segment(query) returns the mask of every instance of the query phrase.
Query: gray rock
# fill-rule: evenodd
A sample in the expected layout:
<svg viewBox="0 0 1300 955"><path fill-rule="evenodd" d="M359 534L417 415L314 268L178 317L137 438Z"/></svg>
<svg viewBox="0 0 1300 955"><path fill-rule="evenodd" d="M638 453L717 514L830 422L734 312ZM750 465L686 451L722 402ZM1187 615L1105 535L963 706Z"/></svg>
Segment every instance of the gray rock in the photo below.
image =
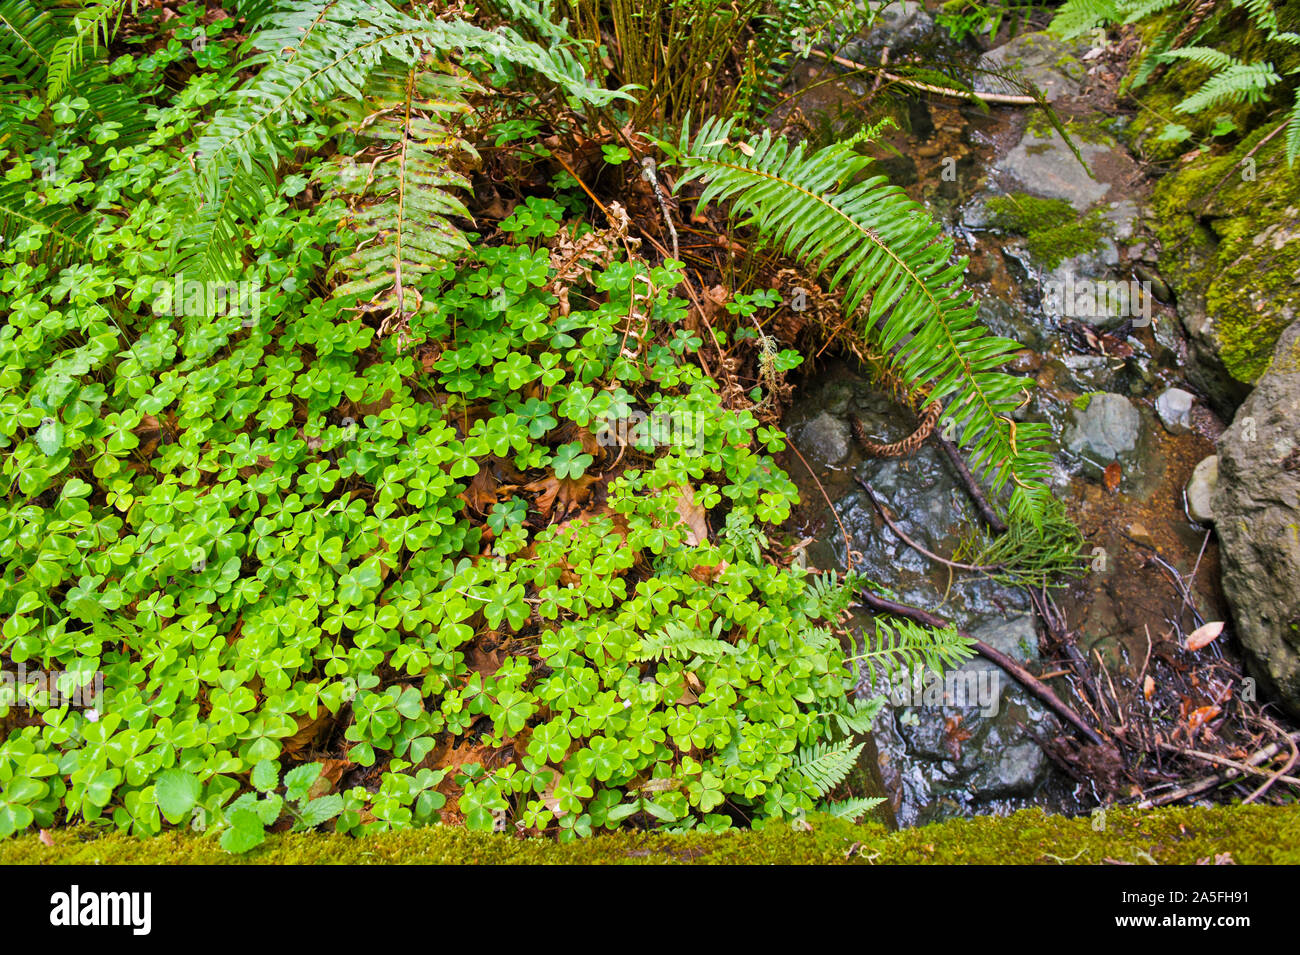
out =
<svg viewBox="0 0 1300 955"><path fill-rule="evenodd" d="M1014 178L1029 192L1047 198L1059 198L1067 200L1081 213L1105 197L1110 188L1109 183L1096 181L1078 160L1065 141L1054 128L1042 133L1029 132L995 167ZM1094 158L1116 148L1113 144L1077 142L1080 154L1091 165Z"/></svg>
<svg viewBox="0 0 1300 955"><path fill-rule="evenodd" d="M1217 535L1220 542L1223 590L1230 604L1238 635L1249 654L1254 674L1294 713L1300 714L1300 456L1296 453L1300 443L1300 321L1286 328L1275 347L1270 365L1219 440L1219 478L1213 501Z"/></svg>
<svg viewBox="0 0 1300 955"><path fill-rule="evenodd" d="M1191 393L1179 388L1170 388L1159 395L1155 402L1155 410L1163 426L1172 434L1183 434L1190 430L1192 425L1191 412L1196 399Z"/></svg>
<svg viewBox="0 0 1300 955"><path fill-rule="evenodd" d="M801 427L798 433L798 442L813 461L824 466L836 465L849 454L850 429L845 422L823 411Z"/></svg>
<svg viewBox="0 0 1300 955"><path fill-rule="evenodd" d="M876 15L871 26L854 46L859 46L874 52L888 45L895 54L924 41L933 34L935 26L932 18L916 0L897 0L888 3L872 0L868 4Z"/></svg>
<svg viewBox="0 0 1300 955"><path fill-rule="evenodd" d="M1040 87L1050 103L1064 96L1078 95L1086 69L1079 58L1089 45L1087 41L1066 41L1044 31L1020 35L982 56L979 65L981 70L1010 74L1008 78L986 73L976 78L975 89L980 92L1022 93L1023 89L1009 79L1014 78Z"/></svg>
<svg viewBox="0 0 1300 955"><path fill-rule="evenodd" d="M1219 455L1211 455L1197 464L1185 488L1185 494L1188 515L1194 520L1203 524L1214 523L1214 498L1219 479Z"/></svg>
<svg viewBox="0 0 1300 955"><path fill-rule="evenodd" d="M1074 452L1084 454L1090 453L1099 459L1098 463L1103 465L1136 448L1141 426L1141 415L1129 399L1121 395L1105 392L1091 396L1086 408L1082 410L1074 409L1074 422L1067 431L1065 438L1067 446Z"/></svg>

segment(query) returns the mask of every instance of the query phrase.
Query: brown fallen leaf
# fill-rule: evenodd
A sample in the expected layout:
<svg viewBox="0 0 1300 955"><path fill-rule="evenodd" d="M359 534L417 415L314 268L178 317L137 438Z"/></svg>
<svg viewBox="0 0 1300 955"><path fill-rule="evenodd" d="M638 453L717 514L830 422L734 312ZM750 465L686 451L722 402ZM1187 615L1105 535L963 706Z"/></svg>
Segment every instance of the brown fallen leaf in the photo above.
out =
<svg viewBox="0 0 1300 955"><path fill-rule="evenodd" d="M1122 476L1122 469L1118 462L1113 461L1105 467L1103 478L1104 485L1109 492L1114 493L1118 490Z"/></svg>
<svg viewBox="0 0 1300 955"><path fill-rule="evenodd" d="M1186 642L1186 649L1191 651L1199 650L1213 642L1223 631L1225 624L1221 621L1213 621L1204 624L1189 635Z"/></svg>
<svg viewBox="0 0 1300 955"><path fill-rule="evenodd" d="M41 829L39 833L39 841L47 847L52 847L54 844L51 834L45 829Z"/></svg>
<svg viewBox="0 0 1300 955"><path fill-rule="evenodd" d="M1153 696L1155 688L1155 680L1149 675L1144 679L1143 690L1143 695L1145 699L1149 701Z"/></svg>
<svg viewBox="0 0 1300 955"><path fill-rule="evenodd" d="M1216 705L1200 707L1192 712L1188 718L1188 726L1193 734L1210 720L1220 714L1221 708Z"/></svg>
<svg viewBox="0 0 1300 955"><path fill-rule="evenodd" d="M543 517L549 518L558 504L560 517L566 515L581 506L591 496L591 485L597 481L597 475L587 474L575 479L560 479L552 474L525 485L524 489L539 494L535 502Z"/></svg>

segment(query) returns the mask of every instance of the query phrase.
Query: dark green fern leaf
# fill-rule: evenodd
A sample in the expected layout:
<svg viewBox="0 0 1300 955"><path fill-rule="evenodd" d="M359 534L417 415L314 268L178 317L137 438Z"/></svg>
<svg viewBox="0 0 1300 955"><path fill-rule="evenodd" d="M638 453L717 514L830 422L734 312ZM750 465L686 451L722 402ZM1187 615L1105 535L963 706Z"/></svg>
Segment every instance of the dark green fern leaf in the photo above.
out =
<svg viewBox="0 0 1300 955"><path fill-rule="evenodd" d="M685 169L678 186L699 178L707 183L699 204L730 199L732 209L781 251L828 275L830 290L842 288L845 312L858 318L861 332L890 357L892 370L915 394L928 387L931 401L948 399L948 415L959 428L960 442L970 450L973 465L996 489L1013 479L1019 504L1032 512L1050 497L1045 481L1050 458L1044 450L1049 434L1045 425L1017 423L1012 416L1032 383L1000 370L1019 343L992 335L975 320L975 302L961 284L966 262L952 257L953 244L924 208L879 176L853 183L870 160L837 145L809 154L768 132L750 142L732 142L732 123L710 120L693 137L684 130L679 143L661 143L671 162Z"/></svg>

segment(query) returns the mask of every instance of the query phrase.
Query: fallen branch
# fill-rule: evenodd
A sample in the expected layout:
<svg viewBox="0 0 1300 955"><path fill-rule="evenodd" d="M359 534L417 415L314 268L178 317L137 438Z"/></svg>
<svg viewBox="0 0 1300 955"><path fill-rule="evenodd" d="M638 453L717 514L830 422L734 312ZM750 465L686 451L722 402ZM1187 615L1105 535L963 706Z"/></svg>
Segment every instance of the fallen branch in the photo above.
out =
<svg viewBox="0 0 1300 955"><path fill-rule="evenodd" d="M1063 719L1075 727L1093 744L1100 746L1107 745L1098 733L1048 687L1015 660L964 632L958 631L960 635L972 641L975 651L1001 668ZM943 628L950 625L948 621L926 610L895 602L864 590L858 592L863 602L875 612L893 614L933 628Z"/></svg>
<svg viewBox="0 0 1300 955"><path fill-rule="evenodd" d="M935 431L932 435L942 449L964 484L984 521L994 533L999 535L1007 531L1007 525L992 507L955 444L942 436L939 432Z"/></svg>
<svg viewBox="0 0 1300 955"><path fill-rule="evenodd" d="M871 502L893 533L909 547L928 558L952 569L980 572L988 572L1003 569L1001 565L975 565L954 561L933 553L909 537L890 517L874 493L870 485L861 478L855 476L855 480L863 488Z"/></svg>
<svg viewBox="0 0 1300 955"><path fill-rule="evenodd" d="M967 91L934 85L911 79L889 72L881 68L868 66L846 58L819 50L814 50L817 54L830 61L849 69L866 72L875 72L891 81L916 90L954 98L978 100L985 103L1007 105L1036 105L1041 101L1030 95Z"/></svg>
<svg viewBox="0 0 1300 955"><path fill-rule="evenodd" d="M1137 808L1147 809L1169 804L1201 793L1218 785L1233 780L1242 772L1234 768L1228 768L1223 771L1196 781L1188 785L1151 799L1145 799L1137 804ZM1255 767L1276 755L1282 748L1282 742L1275 742L1253 754L1244 761L1246 766ZM1300 731L1285 736L1289 745L1300 738Z"/></svg>

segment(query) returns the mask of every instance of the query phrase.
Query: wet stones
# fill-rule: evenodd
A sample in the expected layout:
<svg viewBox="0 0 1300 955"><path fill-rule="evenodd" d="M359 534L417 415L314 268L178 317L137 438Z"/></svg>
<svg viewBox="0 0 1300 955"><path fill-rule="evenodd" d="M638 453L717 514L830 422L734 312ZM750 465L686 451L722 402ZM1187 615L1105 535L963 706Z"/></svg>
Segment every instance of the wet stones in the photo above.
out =
<svg viewBox="0 0 1300 955"><path fill-rule="evenodd" d="M1160 394L1155 400L1155 410L1162 424L1169 433L1176 435L1186 433L1192 428L1192 411L1196 397L1189 392L1178 388L1170 388Z"/></svg>

